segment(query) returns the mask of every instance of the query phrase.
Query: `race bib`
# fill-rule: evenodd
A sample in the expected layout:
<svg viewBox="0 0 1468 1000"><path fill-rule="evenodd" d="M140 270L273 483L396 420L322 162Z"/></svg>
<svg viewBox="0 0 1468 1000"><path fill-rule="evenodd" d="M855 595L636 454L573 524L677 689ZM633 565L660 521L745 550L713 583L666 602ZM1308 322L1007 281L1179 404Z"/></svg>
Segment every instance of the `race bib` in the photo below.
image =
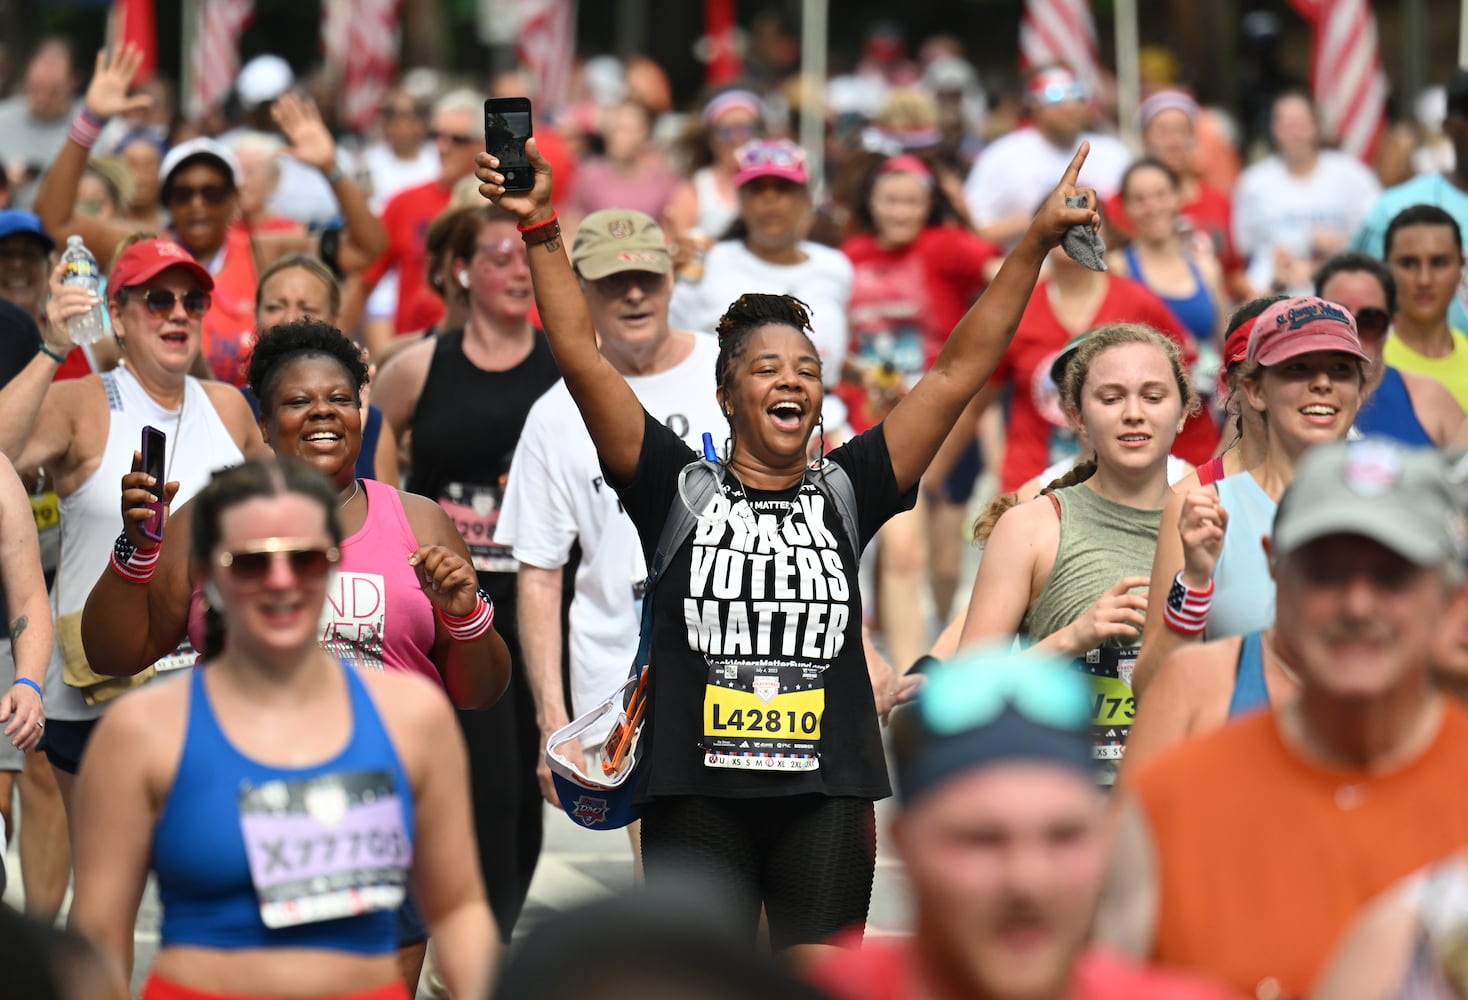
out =
<svg viewBox="0 0 1468 1000"><path fill-rule="evenodd" d="M479 572L492 573L514 573L519 569L511 547L495 544L494 537L503 501L503 487L498 484L471 484L449 483L438 502L452 520L469 547L474 568Z"/></svg>
<svg viewBox="0 0 1468 1000"><path fill-rule="evenodd" d="M324 775L306 779L272 781L256 786L243 784L238 799L241 827L262 920L267 927L278 928L350 917L369 912L397 909L402 903L412 863L412 852L393 775L386 770Z"/></svg>
<svg viewBox="0 0 1468 1000"><path fill-rule="evenodd" d="M1124 748L1136 711L1136 701L1131 689L1131 676L1139 650L1135 647L1123 648L1103 647L1089 651L1074 662L1091 678L1093 755L1098 760L1112 763L1102 768L1104 782L1107 775L1113 776L1124 753Z"/></svg>
<svg viewBox="0 0 1468 1000"><path fill-rule="evenodd" d="M154 665L155 670L160 673L193 667L199 661L199 655L192 645L191 641L186 636L175 650L156 661Z"/></svg>
<svg viewBox="0 0 1468 1000"><path fill-rule="evenodd" d="M811 771L819 768L821 725L824 709L824 668L818 665L765 660L710 660L704 699L704 762L706 767L774 771Z"/></svg>
<svg viewBox="0 0 1468 1000"><path fill-rule="evenodd" d="M42 532L59 527L59 496L53 491L48 491L40 496L31 496L30 501L34 522L38 532Z"/></svg>

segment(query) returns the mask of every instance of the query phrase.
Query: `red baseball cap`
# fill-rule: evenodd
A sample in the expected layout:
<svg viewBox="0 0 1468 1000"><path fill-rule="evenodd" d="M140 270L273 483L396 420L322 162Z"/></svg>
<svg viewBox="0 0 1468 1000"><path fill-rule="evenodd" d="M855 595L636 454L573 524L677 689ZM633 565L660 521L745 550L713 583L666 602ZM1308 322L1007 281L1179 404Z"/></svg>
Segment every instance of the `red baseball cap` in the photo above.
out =
<svg viewBox="0 0 1468 1000"><path fill-rule="evenodd" d="M135 242L122 253L109 274L109 287L114 293L124 288L145 283L169 268L181 267L197 280L204 291L211 291L215 283L207 269L200 264L179 243L166 239L155 239Z"/></svg>
<svg viewBox="0 0 1468 1000"><path fill-rule="evenodd" d="M1301 355L1319 352L1341 352L1369 361L1369 357L1362 349L1352 313L1340 306L1313 296L1302 296L1280 301L1264 312L1254 324L1248 343L1247 359L1260 365L1271 366Z"/></svg>

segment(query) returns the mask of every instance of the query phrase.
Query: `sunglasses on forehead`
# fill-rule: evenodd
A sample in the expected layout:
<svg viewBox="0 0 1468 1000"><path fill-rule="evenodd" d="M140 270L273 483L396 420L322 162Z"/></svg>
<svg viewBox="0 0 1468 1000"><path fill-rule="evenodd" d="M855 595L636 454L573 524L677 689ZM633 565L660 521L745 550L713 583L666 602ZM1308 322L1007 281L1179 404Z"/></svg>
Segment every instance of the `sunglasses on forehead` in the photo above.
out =
<svg viewBox="0 0 1468 1000"><path fill-rule="evenodd" d="M238 584L258 585L267 578L277 557L285 559L293 575L300 581L314 581L324 577L337 562L340 554L336 546L324 547L305 539L283 538L269 538L241 549L224 551L220 556L218 562Z"/></svg>
<svg viewBox="0 0 1468 1000"><path fill-rule="evenodd" d="M1072 101L1084 101L1087 95L1084 85L1078 82L1063 83L1059 82L1052 82L1032 91L1030 95L1032 101L1037 104L1044 105L1050 105Z"/></svg>
<svg viewBox="0 0 1468 1000"><path fill-rule="evenodd" d="M196 289L184 293L181 297L171 290L154 288L145 290L141 289L124 290L118 294L118 301L123 304L133 300L141 300L146 309L153 315L164 316L172 312L176 303L181 300L186 313L192 318L201 318L211 306L212 299L209 293Z"/></svg>
<svg viewBox="0 0 1468 1000"><path fill-rule="evenodd" d="M961 670L940 668L929 675L927 687L915 704L928 728L938 735L949 735L992 723L1010 706L1032 722L1058 729L1079 730L1088 726L1092 715L1088 684L1078 673L1064 666L1038 663L1018 670L1004 669Z"/></svg>
<svg viewBox="0 0 1468 1000"><path fill-rule="evenodd" d="M738 166L743 170L757 167L768 166L783 168L791 168L804 167L806 160L805 154L801 148L788 143L775 143L752 143L742 148L737 154Z"/></svg>

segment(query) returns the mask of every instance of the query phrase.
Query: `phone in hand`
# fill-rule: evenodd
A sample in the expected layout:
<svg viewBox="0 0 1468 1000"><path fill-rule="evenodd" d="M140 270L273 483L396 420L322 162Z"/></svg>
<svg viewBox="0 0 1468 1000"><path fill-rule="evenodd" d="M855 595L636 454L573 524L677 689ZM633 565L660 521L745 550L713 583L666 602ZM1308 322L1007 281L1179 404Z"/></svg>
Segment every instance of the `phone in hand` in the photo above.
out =
<svg viewBox="0 0 1468 1000"><path fill-rule="evenodd" d="M534 186L534 173L525 153L525 141L533 135L532 126L531 101L525 97L488 98L484 106L486 151L499 160L498 170L504 177L504 187L507 192L529 192Z"/></svg>
<svg viewBox="0 0 1468 1000"><path fill-rule="evenodd" d="M142 431L141 447L142 470L156 481L155 491L159 499L148 505L154 513L141 524L142 534L155 541L161 541L163 536L164 512L163 494L165 483L165 453L166 437L163 432L151 426L145 426Z"/></svg>

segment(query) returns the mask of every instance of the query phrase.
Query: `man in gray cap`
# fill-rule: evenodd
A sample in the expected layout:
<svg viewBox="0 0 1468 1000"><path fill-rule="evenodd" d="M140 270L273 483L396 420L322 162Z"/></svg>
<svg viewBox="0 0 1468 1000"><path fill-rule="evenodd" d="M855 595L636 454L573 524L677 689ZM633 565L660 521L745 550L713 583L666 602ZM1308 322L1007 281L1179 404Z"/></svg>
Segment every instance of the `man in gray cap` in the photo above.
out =
<svg viewBox="0 0 1468 1000"><path fill-rule="evenodd" d="M631 520L622 515L616 494L604 483L595 449L564 382L559 382L532 407L522 432L496 532L497 542L511 545L520 564L518 580L520 633L543 741L610 695L626 678L638 644L642 580L647 576L640 542ZM669 327L673 267L664 234L652 217L633 210L609 209L589 214L580 224L570 253L606 358L627 381L649 413L678 433L690 447L700 449L700 434L725 426L713 392L689 391L708 384L719 350L714 337ZM562 648L561 603L563 570L576 543L580 548L568 636L572 703L568 712L561 681ZM613 719L585 734L580 744L594 757ZM537 771L544 796L559 805L548 767L541 759ZM581 746L562 749L579 758Z"/></svg>
<svg viewBox="0 0 1468 1000"><path fill-rule="evenodd" d="M912 705L894 710L891 741L898 803L891 827L892 841L905 867L914 905L914 935L909 939L875 941L817 962L809 975L836 1000L895 1000L906 997L981 997L996 1000L1099 1000L1103 998L1207 1000L1224 996L1209 984L1123 961L1086 947L1105 868L1105 800L1097 785L1088 727L1092 712L1090 685L1070 664L1032 651L1015 653L1005 647L972 649L953 661L930 667L926 684Z"/></svg>
<svg viewBox="0 0 1468 1000"><path fill-rule="evenodd" d="M1468 714L1432 684L1431 655L1442 622L1461 600L1462 517L1444 460L1436 453L1371 438L1316 446L1302 457L1265 544L1278 592L1274 644L1279 663L1299 680L1299 697L1164 752L1130 777L1123 792L1108 891L1096 925L1099 939L1133 954L1205 972L1251 996L1303 996L1311 990L1332 947L1360 906L1410 871L1468 842L1468 802L1460 792L1468 764Z"/></svg>

